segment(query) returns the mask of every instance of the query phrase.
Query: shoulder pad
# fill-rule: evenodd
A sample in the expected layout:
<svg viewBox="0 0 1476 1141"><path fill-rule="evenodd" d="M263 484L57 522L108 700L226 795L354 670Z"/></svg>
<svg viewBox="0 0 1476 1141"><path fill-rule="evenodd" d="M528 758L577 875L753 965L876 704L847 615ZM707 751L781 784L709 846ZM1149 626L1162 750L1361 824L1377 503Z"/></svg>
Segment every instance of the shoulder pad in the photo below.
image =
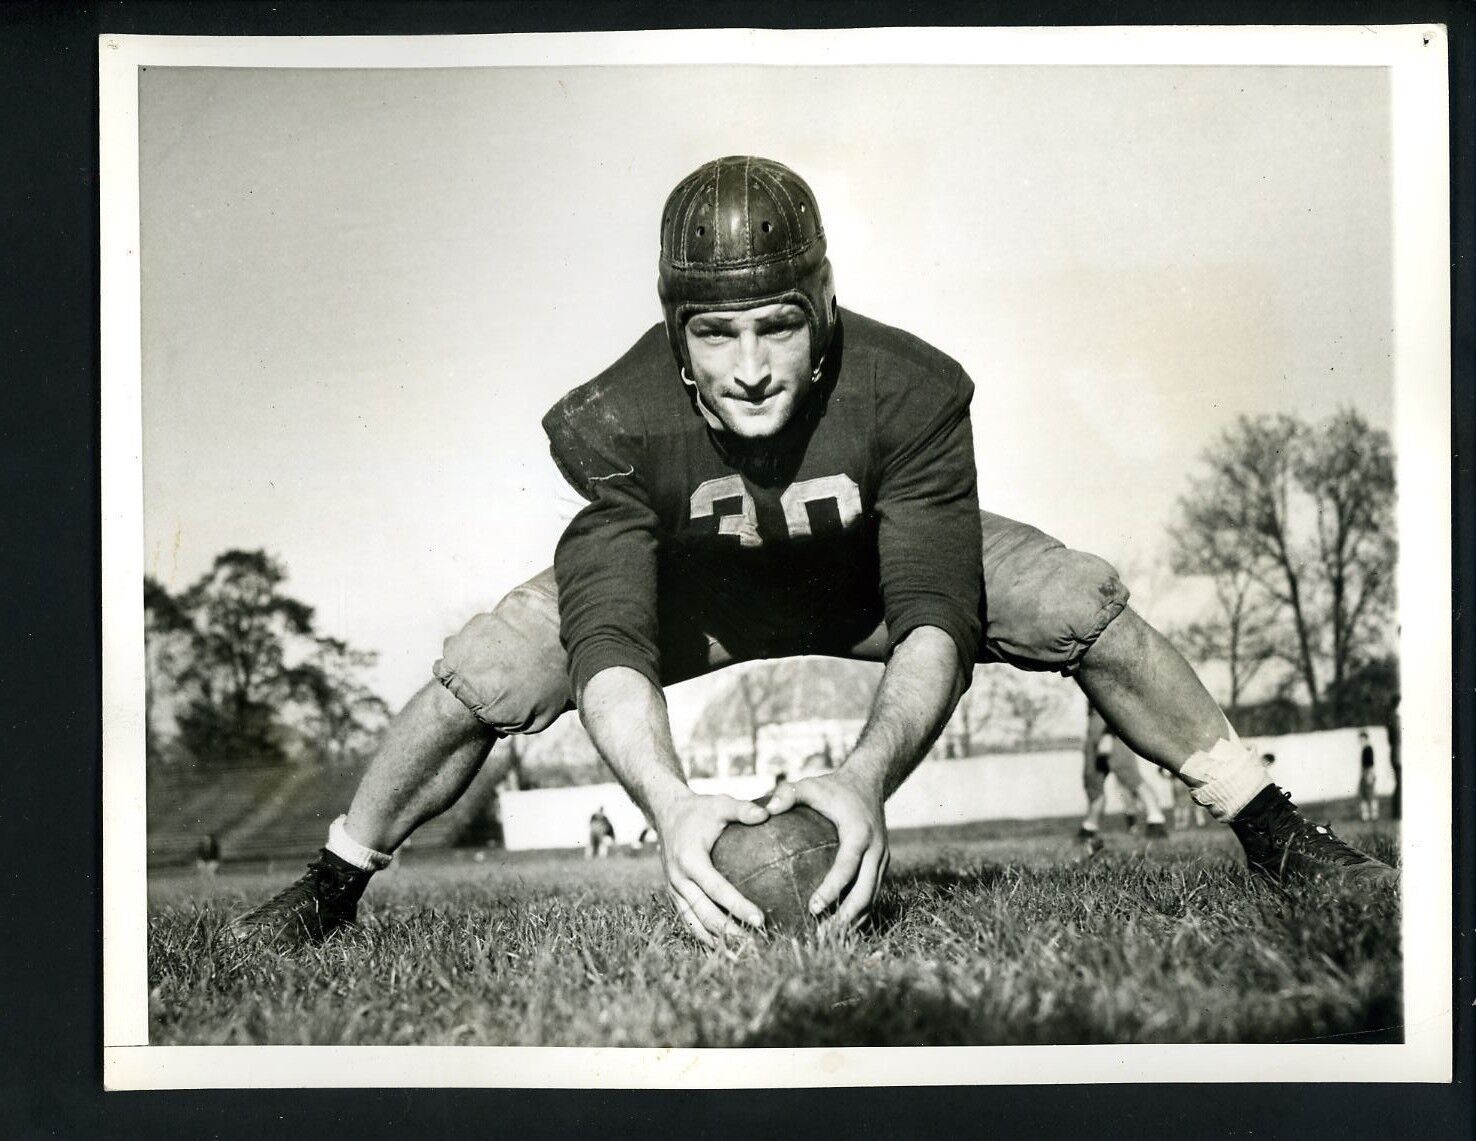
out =
<svg viewBox="0 0 1476 1141"><path fill-rule="evenodd" d="M569 483L586 499L593 499L599 483L615 476L634 474L646 434L642 406L647 403L652 382L666 382L673 366L662 325L656 325L614 364L592 380L566 393L541 420L554 460Z"/></svg>

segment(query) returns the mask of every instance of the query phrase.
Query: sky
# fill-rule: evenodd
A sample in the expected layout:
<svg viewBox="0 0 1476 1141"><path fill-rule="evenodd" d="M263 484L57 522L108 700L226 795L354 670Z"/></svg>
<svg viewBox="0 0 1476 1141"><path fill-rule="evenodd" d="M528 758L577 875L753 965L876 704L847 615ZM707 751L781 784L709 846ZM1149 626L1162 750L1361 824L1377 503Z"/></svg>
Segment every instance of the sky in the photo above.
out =
<svg viewBox="0 0 1476 1141"><path fill-rule="evenodd" d="M538 420L559 395L603 369L661 316L655 290L658 212L670 187L706 159L749 152L787 162L812 184L826 225L840 304L915 333L962 362L977 385L973 414L982 503L1162 582L1153 565L1200 451L1238 415L1285 411L1316 420L1351 404L1378 427L1393 427L1389 91L1381 69L1344 67L749 67L456 68L370 71L146 68L140 79L145 568L173 590L189 584L222 549L265 547L288 564L291 592L316 607L320 629L381 655L370 680L395 705L426 681L443 637L549 563L563 522L552 504L560 488ZM713 682L706 678L672 695L679 736ZM1140 603L1172 609L1172 589L1143 596Z"/></svg>

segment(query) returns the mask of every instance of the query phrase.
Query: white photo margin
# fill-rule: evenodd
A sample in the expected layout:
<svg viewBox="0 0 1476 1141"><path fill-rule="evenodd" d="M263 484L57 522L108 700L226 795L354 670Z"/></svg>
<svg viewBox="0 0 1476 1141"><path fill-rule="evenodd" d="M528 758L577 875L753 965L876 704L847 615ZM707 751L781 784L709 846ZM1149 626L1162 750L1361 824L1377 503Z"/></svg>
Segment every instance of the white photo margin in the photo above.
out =
<svg viewBox="0 0 1476 1141"><path fill-rule="evenodd" d="M884 29L837 31L684 31L483 36L306 38L100 37L102 364L101 416L104 757L104 1078L108 1089L334 1086L480 1086L677 1088L1100 1082L1447 1082L1451 1075L1451 653L1450 344L1447 45L1442 26L1371 27ZM144 699L138 80L140 67L423 68L604 65L655 66L676 64L865 65L1266 65L1388 68L1392 101L1396 427L1399 500L1399 586L1406 756L1403 835L1404 1044L1191 1045L703 1050L482 1047L161 1047L148 1045Z"/></svg>

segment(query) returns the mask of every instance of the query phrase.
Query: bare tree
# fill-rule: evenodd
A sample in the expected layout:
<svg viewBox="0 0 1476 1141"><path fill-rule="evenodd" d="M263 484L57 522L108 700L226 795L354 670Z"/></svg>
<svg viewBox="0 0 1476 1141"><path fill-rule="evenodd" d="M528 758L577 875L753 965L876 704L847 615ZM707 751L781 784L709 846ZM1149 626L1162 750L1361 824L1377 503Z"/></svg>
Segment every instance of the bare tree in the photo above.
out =
<svg viewBox="0 0 1476 1141"><path fill-rule="evenodd" d="M998 674L1000 680L999 695L1004 707L1018 725L1018 739L1021 746L1028 749L1034 742L1041 723L1060 708L1062 692L1054 675L1026 673L1014 670Z"/></svg>
<svg viewBox="0 0 1476 1141"><path fill-rule="evenodd" d="M1394 463L1387 432L1373 430L1355 410L1345 408L1309 436L1298 458L1297 477L1316 507L1315 533L1317 560L1324 596L1323 619L1329 640L1330 677L1326 690L1335 724L1341 722L1345 710L1346 686L1353 668L1371 657L1370 647L1379 640L1394 602L1393 582L1397 550L1394 522Z"/></svg>
<svg viewBox="0 0 1476 1141"><path fill-rule="evenodd" d="M518 764L519 787L532 789L603 783L614 777L578 717L565 717L545 731L521 743L511 759Z"/></svg>
<svg viewBox="0 0 1476 1141"><path fill-rule="evenodd" d="M735 682L733 689L750 743L749 755L753 770L757 772L759 735L763 727L780 718L784 688L780 681L781 667L769 665L758 665L741 671Z"/></svg>
<svg viewBox="0 0 1476 1141"><path fill-rule="evenodd" d="M880 682L882 666L872 663L835 662L826 663L831 667L825 670L825 675L832 687L832 692L838 706L848 709L869 710ZM785 674L785 685L791 684L794 679L794 674ZM795 663L790 667L794 670L812 668Z"/></svg>
<svg viewBox="0 0 1476 1141"><path fill-rule="evenodd" d="M1249 549L1240 531L1209 526L1198 503L1191 502L1183 511L1186 520L1172 531L1172 566L1176 575L1203 576L1211 582L1215 607L1207 617L1176 630L1176 640L1192 661L1222 661L1229 673L1228 706L1238 707L1247 686L1265 664L1277 656L1278 605L1258 583L1250 566Z"/></svg>
<svg viewBox="0 0 1476 1141"><path fill-rule="evenodd" d="M962 695L945 730L954 755L958 757L973 756L986 726L1001 716L1000 679L1001 667L985 665L975 667L970 688Z"/></svg>
<svg viewBox="0 0 1476 1141"><path fill-rule="evenodd" d="M1193 483L1190 494L1180 503L1184 522L1180 533L1197 536L1204 550L1212 551L1207 563L1222 575L1242 573L1275 604L1280 614L1290 622L1293 638L1288 658L1300 675L1314 711L1320 704L1320 685L1316 670L1317 638L1308 612L1305 558L1294 540L1295 457L1308 428L1290 415L1243 417L1203 453L1202 461L1208 473Z"/></svg>
<svg viewBox="0 0 1476 1141"><path fill-rule="evenodd" d="M1180 503L1180 522L1173 532L1174 564L1182 573L1207 576L1216 587L1217 611L1190 640L1190 649L1222 658L1232 668L1232 705L1241 701L1245 684L1274 656L1287 660L1303 687L1315 725L1340 714L1342 689L1353 665L1367 657L1389 612L1395 548L1392 523L1393 463L1387 434L1373 429L1356 413L1344 410L1316 429L1289 415L1242 417L1202 454L1203 472Z"/></svg>

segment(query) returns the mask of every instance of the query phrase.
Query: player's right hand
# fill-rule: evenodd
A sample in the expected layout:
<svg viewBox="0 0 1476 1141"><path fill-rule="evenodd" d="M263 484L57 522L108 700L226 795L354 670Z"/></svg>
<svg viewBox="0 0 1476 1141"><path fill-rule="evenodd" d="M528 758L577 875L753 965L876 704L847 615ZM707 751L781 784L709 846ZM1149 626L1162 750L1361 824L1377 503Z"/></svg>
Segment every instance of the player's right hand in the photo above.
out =
<svg viewBox="0 0 1476 1141"><path fill-rule="evenodd" d="M809 905L813 914L820 916L836 905L835 913L823 922L826 927L842 929L856 927L868 912L878 892L889 863L889 844L881 792L876 786L856 777L852 769L844 768L791 782L781 781L768 799L768 809L775 816L802 802L832 821L838 834L838 849L833 865L813 894Z"/></svg>
<svg viewBox="0 0 1476 1141"><path fill-rule="evenodd" d="M693 936L708 947L715 947L725 938L742 938L746 933L733 917L761 930L763 926L763 912L739 892L712 866L711 849L728 824L735 821L750 825L762 824L769 816L768 811L759 805L724 795L707 795L691 792L668 806L656 821L668 893L676 909Z"/></svg>

